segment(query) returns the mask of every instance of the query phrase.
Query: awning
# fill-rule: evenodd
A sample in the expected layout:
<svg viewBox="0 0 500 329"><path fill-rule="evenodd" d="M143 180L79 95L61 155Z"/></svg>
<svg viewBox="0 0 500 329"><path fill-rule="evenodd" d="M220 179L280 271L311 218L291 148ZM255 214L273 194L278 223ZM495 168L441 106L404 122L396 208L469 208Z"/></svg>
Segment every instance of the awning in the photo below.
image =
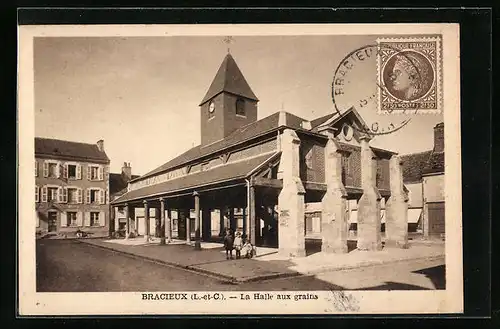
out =
<svg viewBox="0 0 500 329"><path fill-rule="evenodd" d="M413 209L408 209L408 223L414 224L418 223L419 220L422 212L422 209L420 208L415 208Z"/></svg>
<svg viewBox="0 0 500 329"><path fill-rule="evenodd" d="M134 201L156 196L173 194L202 187L223 183L246 178L250 174L257 168L265 164L276 156L277 153L267 154L240 161L218 166L208 170L194 173L168 181L134 190L126 193L110 203L112 204L118 204L130 201Z"/></svg>

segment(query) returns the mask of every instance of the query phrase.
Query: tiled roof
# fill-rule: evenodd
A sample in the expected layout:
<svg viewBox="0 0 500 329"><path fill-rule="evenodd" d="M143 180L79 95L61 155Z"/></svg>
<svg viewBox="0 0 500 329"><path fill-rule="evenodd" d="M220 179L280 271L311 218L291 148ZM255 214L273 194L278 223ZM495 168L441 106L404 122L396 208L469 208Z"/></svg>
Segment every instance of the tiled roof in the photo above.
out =
<svg viewBox="0 0 500 329"><path fill-rule="evenodd" d="M46 138L36 137L35 140L35 155L57 156L60 157L95 160L110 162L105 152L100 151L96 144L92 144Z"/></svg>
<svg viewBox="0 0 500 329"><path fill-rule="evenodd" d="M312 130L313 129L314 129L328 120L335 116L339 116L340 115L336 112L329 114L315 119L311 121Z"/></svg>
<svg viewBox="0 0 500 329"><path fill-rule="evenodd" d="M200 105L204 104L206 102L218 94L224 91L258 101L256 96L251 89L232 56L227 54L218 70L214 79Z"/></svg>
<svg viewBox="0 0 500 329"><path fill-rule="evenodd" d="M405 183L416 182L420 181L422 176L422 171L426 164L429 160L433 151L428 151L411 154L405 155L400 156L403 163L403 179Z"/></svg>
<svg viewBox="0 0 500 329"><path fill-rule="evenodd" d="M309 131L302 127L302 123L307 120L287 112L277 112L269 116L241 127L236 130L225 138L217 142L203 146L199 145L192 148L162 165L140 177L140 179L156 175L161 172L167 171L187 164L191 162L199 160L204 157L230 148L236 145L254 138L271 132L277 129L282 125L296 130ZM311 121L311 130L308 132L317 134L314 128L330 119L335 120L342 118L336 113L334 113ZM356 115L353 107L348 112L344 113L343 117L352 111ZM391 153L395 153L387 151L372 147L372 149ZM285 117L280 123L280 113Z"/></svg>
<svg viewBox="0 0 500 329"><path fill-rule="evenodd" d="M427 174L434 173L444 172L444 152L434 152L436 153L432 153L428 161L422 171L423 174Z"/></svg>
<svg viewBox="0 0 500 329"><path fill-rule="evenodd" d="M245 141L270 132L278 128L279 124L279 119L280 113L276 112L270 116L241 127L222 140L208 145L203 146L199 145L192 148L157 168L141 176L142 179L156 174L188 163L206 156L223 150ZM301 129L301 123L306 120L290 113L284 112L285 116L286 126L295 129Z"/></svg>
<svg viewBox="0 0 500 329"><path fill-rule="evenodd" d="M210 170L198 172L181 177L172 180L157 184L130 191L112 202L113 204L136 200L159 195L197 188L197 187L211 185L231 180L242 179L251 173L257 167L265 163L276 155L276 153L268 154L260 156L212 168Z"/></svg>
<svg viewBox="0 0 500 329"><path fill-rule="evenodd" d="M124 173L110 173L109 178L109 190L110 196L115 196L120 195L126 192L127 188L128 182L126 178L123 174ZM136 175L132 175L132 179L138 178L140 176Z"/></svg>

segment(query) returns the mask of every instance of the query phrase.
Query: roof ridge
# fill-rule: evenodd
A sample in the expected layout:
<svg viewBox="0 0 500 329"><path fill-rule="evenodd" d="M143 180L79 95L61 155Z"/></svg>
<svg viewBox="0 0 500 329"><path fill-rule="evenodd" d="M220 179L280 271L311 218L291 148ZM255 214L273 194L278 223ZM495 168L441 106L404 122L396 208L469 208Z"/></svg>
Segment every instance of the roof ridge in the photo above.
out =
<svg viewBox="0 0 500 329"><path fill-rule="evenodd" d="M401 157L406 156L411 156L415 155L422 154L430 152L432 155L433 150L426 150L428 151L413 152L415 153L402 154L400 155Z"/></svg>
<svg viewBox="0 0 500 329"><path fill-rule="evenodd" d="M79 144L95 146L97 147L98 146L94 143L81 142L77 141L62 139L57 138L39 137L35 137L35 139L44 140L49 140L54 141L65 142Z"/></svg>

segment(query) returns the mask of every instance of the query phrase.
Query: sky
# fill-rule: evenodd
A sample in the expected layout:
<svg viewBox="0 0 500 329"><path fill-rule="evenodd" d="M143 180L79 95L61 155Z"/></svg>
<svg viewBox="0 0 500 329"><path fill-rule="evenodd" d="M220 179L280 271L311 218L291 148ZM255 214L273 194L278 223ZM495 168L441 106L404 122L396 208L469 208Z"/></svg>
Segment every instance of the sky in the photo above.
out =
<svg viewBox="0 0 500 329"><path fill-rule="evenodd" d="M200 112L199 105L229 48L231 53L250 86L258 98L258 120L281 110L289 112L309 120L335 111L331 95L331 86L336 68L345 56L356 49L375 42L376 36L352 36L235 36L229 45L223 42L224 36L108 37L36 37L34 43L35 122L35 136L89 143L104 139L104 148L111 161L111 172L120 172L123 162L130 162L133 174L143 175L190 148L200 143ZM444 119L441 114L379 115L374 100L361 108L358 101L376 92L376 62L374 58L356 64L350 75L343 98L335 99L341 110L354 106L369 125L376 122L383 126L412 118L405 127L391 134L375 137L372 145L405 154L433 149L433 127Z"/></svg>

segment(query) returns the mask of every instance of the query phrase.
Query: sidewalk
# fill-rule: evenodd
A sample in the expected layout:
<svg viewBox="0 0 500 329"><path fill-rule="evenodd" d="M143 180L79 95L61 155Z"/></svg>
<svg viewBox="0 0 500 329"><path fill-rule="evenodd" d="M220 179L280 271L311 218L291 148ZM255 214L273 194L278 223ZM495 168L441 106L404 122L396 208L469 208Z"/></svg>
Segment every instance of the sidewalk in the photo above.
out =
<svg viewBox="0 0 500 329"><path fill-rule="evenodd" d="M159 240L154 240L146 244L142 237L133 239L115 239L109 240L99 239L83 239L77 241L112 250L152 261L193 271L234 283L257 281L281 277L287 277L318 274L324 272L334 271L419 259L435 259L444 258L444 244L412 244L409 249L387 248L380 251L360 251L356 249L346 254L327 254L319 252L306 257L289 259L278 255L277 249L257 247L257 257L252 259L226 260L225 253L221 244L215 243L202 243L202 251L197 251L183 241L175 241L167 245L159 245Z"/></svg>

